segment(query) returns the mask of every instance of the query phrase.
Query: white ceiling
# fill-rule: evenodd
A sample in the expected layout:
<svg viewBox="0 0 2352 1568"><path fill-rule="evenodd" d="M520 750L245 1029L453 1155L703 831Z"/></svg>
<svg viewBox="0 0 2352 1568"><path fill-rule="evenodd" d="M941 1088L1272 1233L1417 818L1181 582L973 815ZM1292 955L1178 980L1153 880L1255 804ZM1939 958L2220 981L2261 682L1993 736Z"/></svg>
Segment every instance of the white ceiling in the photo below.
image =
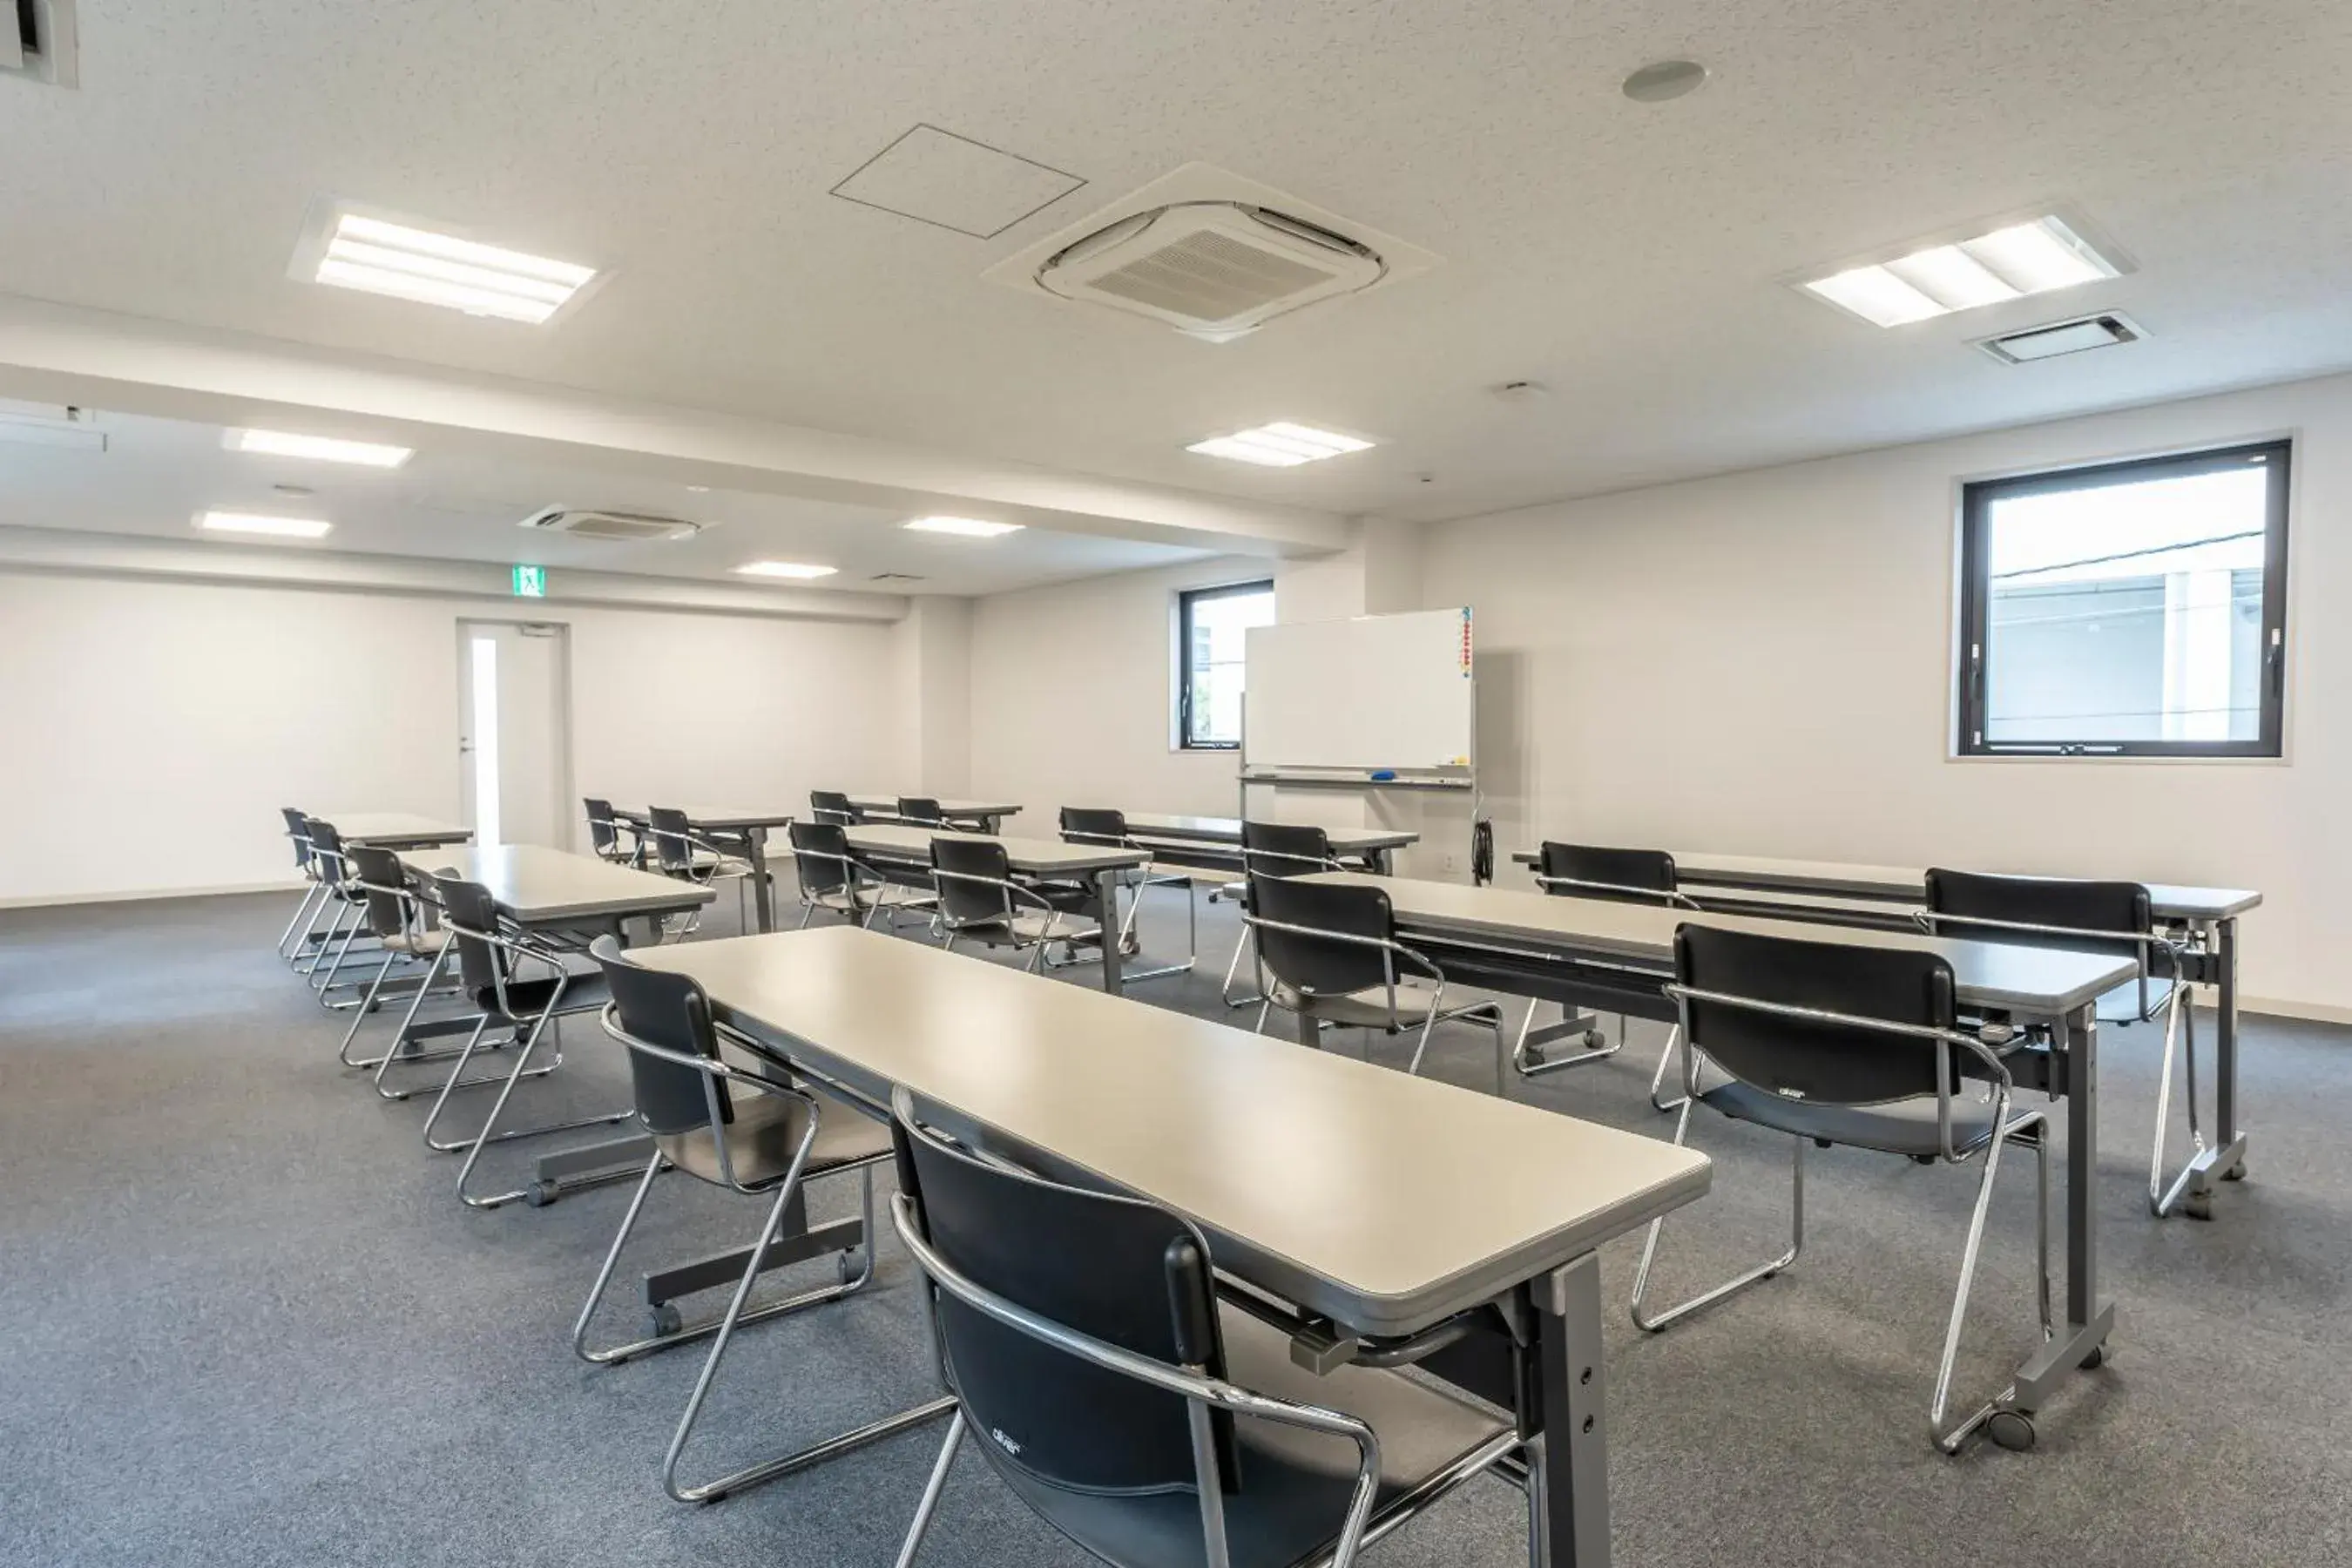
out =
<svg viewBox="0 0 2352 1568"><path fill-rule="evenodd" d="M908 532L901 512L719 489L698 491L676 482L426 447L400 469L383 470L227 450L221 426L100 412L106 451L11 441L12 417L37 410L0 402L0 524L299 549L501 563L806 589L973 595L1202 557L1206 551L1031 530L989 541ZM706 531L683 541L620 544L521 530L520 519L555 504L636 510L698 521ZM208 508L328 520L335 526L326 539L301 542L198 532L193 516ZM806 584L740 577L731 568L761 558L836 566L836 575ZM913 573L920 582L872 582L881 573ZM308 499L278 492L280 483L315 489Z"/></svg>
<svg viewBox="0 0 2352 1568"><path fill-rule="evenodd" d="M2338 369L2352 363L2352 8L2316 0L1776 0L1367 6L1339 0L1136 7L1092 0L867 0L855 6L777 5L771 0L434 0L365 7L331 0L82 0L79 90L0 80L0 293L1086 474L1339 513L1432 518ZM1433 272L1219 347L983 282L988 265L1143 183L1198 159L1437 252ZM344 196L614 272L591 300L546 331L292 282L286 266L308 206ZM1862 325L1786 288L1804 270L2055 200L2084 215L2137 266L2126 278L1888 332ZM919 121L1085 178L1087 185L986 240L828 195L829 189ZM1188 440L1278 417L1375 436L1377 450L1300 469L1262 472L1183 453ZM2095 307L2128 310L2149 342L2031 367L2000 367L1965 340ZM1705 60L1716 79L1693 98L1643 107L1616 91L1627 70L1667 55ZM1506 405L1483 389L1517 377L1549 383L1549 398Z"/></svg>

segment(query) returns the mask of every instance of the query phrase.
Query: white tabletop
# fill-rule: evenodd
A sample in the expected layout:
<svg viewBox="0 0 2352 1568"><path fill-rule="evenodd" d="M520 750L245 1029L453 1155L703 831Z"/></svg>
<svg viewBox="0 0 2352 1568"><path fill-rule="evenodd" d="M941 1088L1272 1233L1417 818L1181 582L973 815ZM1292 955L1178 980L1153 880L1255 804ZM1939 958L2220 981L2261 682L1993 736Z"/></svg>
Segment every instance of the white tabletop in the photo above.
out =
<svg viewBox="0 0 2352 1568"><path fill-rule="evenodd" d="M680 808L693 828L727 830L782 826L810 815L804 806L789 805L764 807L688 806ZM614 816L634 822L649 822L649 812L646 807L614 805Z"/></svg>
<svg viewBox="0 0 2352 1568"><path fill-rule="evenodd" d="M1018 814L1022 808L1018 804L997 804L983 800L941 799L938 802L944 816L953 818L998 817ZM900 795L874 794L854 794L847 796L853 805L862 810L896 813Z"/></svg>
<svg viewBox="0 0 2352 1568"><path fill-rule="evenodd" d="M1400 925L1476 938L1557 943L1582 952L1672 968L1675 930L1686 923L1822 942L1937 952L1952 966L1958 998L1964 1006L2007 1008L2035 1016L2053 1016L2082 1005L2136 977L2137 965L2130 956L1937 937L1896 931L1696 912L1651 904L1554 896L1533 891L1341 873L1318 873L1306 880L1372 886L1387 891Z"/></svg>
<svg viewBox="0 0 2352 1568"><path fill-rule="evenodd" d="M1204 1228L1217 1264L1362 1333L1410 1333L1570 1260L1707 1190L1709 1162L1696 1152L1324 1052L851 927L642 949L632 960L697 978L721 1020L875 1099L895 1085L1078 1172L1171 1207Z"/></svg>
<svg viewBox="0 0 2352 1568"><path fill-rule="evenodd" d="M342 816L315 813L317 818L334 826L344 844L379 847L399 847L462 843L473 837L471 828L420 815L380 812L350 814Z"/></svg>
<svg viewBox="0 0 2352 1568"><path fill-rule="evenodd" d="M610 863L598 858L538 846L496 845L412 849L402 854L404 863L429 879L453 869L457 879L484 885L504 914L524 926L556 925L572 920L605 920L684 909L711 901L715 895L709 888Z"/></svg>
<svg viewBox="0 0 2352 1568"><path fill-rule="evenodd" d="M1130 836L1144 837L1165 837L1238 846L1241 842L1242 818L1154 814L1127 814L1126 820ZM1406 847L1418 841L1418 833L1387 828L1333 827L1324 829L1335 853L1351 855Z"/></svg>
<svg viewBox="0 0 2352 1568"><path fill-rule="evenodd" d="M1074 845L1056 840L1043 840L957 831L944 836L1003 844L1012 869L1028 875L1074 875L1108 868L1140 866L1150 859L1144 851L1100 845ZM862 823L845 829L851 848L871 858L929 866L931 839L944 835L937 827Z"/></svg>
<svg viewBox="0 0 2352 1568"><path fill-rule="evenodd" d="M1926 869L1680 851L1672 851L1678 882L1919 904L1926 898ZM2261 904L2263 894L2255 890L2148 882L2152 913L2165 920L2216 920L2233 917ZM1514 857L1521 864L1535 865L1539 858L1535 851L1523 851Z"/></svg>

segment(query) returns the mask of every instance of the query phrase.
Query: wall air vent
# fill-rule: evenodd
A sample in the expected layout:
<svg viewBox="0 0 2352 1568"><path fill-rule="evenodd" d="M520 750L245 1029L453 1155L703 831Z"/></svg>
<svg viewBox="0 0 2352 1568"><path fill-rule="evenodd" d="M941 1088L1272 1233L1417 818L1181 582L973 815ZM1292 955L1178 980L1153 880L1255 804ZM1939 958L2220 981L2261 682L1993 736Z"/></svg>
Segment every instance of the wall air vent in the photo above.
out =
<svg viewBox="0 0 2352 1568"><path fill-rule="evenodd" d="M691 537L701 531L701 524L670 517L553 505L521 520L520 526L527 530L564 534L607 542L633 542L677 540Z"/></svg>
<svg viewBox="0 0 2352 1568"><path fill-rule="evenodd" d="M98 426L95 411L77 405L45 405L0 401L0 443L67 447L102 452L108 449L108 437Z"/></svg>
<svg viewBox="0 0 2352 1568"><path fill-rule="evenodd" d="M74 0L1 0L8 14L0 19L0 74L14 74L68 89L77 86L78 29Z"/></svg>
<svg viewBox="0 0 2352 1568"><path fill-rule="evenodd" d="M2139 342L2148 334L2136 323L2117 313L2108 312L2044 325L1979 341L1975 345L2002 363L2014 365Z"/></svg>
<svg viewBox="0 0 2352 1568"><path fill-rule="evenodd" d="M927 581L925 575L900 572L886 572L870 576L869 581L878 583L908 584Z"/></svg>
<svg viewBox="0 0 2352 1568"><path fill-rule="evenodd" d="M1381 287L1435 265L1436 257L1286 195L1206 165L1192 163L988 268L991 280L1138 316L1208 342L1229 341L1310 305Z"/></svg>

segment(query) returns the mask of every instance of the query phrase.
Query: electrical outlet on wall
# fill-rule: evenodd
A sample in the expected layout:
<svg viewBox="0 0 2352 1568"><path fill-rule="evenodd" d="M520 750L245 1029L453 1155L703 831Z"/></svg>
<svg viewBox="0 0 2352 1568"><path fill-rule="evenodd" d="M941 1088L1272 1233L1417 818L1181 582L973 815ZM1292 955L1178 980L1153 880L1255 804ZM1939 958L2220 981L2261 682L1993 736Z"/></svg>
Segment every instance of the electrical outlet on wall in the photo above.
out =
<svg viewBox="0 0 2352 1568"><path fill-rule="evenodd" d="M1455 876L1460 874L1462 869L1461 858L1458 853L1449 850L1442 857L1442 869L1446 876Z"/></svg>

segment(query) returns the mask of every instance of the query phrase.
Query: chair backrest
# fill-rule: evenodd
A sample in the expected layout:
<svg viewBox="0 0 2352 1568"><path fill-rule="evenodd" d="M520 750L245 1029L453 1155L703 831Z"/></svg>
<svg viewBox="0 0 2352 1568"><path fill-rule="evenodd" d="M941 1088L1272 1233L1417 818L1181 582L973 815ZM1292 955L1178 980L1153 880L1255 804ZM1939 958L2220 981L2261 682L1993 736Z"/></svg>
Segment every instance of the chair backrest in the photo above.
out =
<svg viewBox="0 0 2352 1568"><path fill-rule="evenodd" d="M444 923L457 952L462 982L478 1005L488 1010L499 1005L499 993L509 971L504 950L488 938L498 934L498 913L495 900L483 885L455 878L436 878L436 892L444 912Z"/></svg>
<svg viewBox="0 0 2352 1568"><path fill-rule="evenodd" d="M1068 1330L1152 1359L1225 1375L1206 1243L1183 1219L1152 1204L1066 1186L973 1157L900 1117L894 1129L900 1189L913 1202L922 1239L945 1263L984 1289ZM940 1345L950 1381L989 1460L1074 1489L1130 1494L1196 1489L1199 1480L1185 1401L1014 1329L942 1291L935 1293ZM1229 1416L1215 1413L1220 1489L1231 1489L1235 1472Z"/></svg>
<svg viewBox="0 0 2352 1568"><path fill-rule="evenodd" d="M1331 868L1332 852L1328 833L1319 827L1244 821L1242 826L1242 845L1245 865L1249 870L1276 877L1291 877Z"/></svg>
<svg viewBox="0 0 2352 1568"><path fill-rule="evenodd" d="M1127 843L1127 826L1123 812L1114 809L1063 806L1059 814L1060 835L1066 842L1124 847Z"/></svg>
<svg viewBox="0 0 2352 1568"><path fill-rule="evenodd" d="M282 806L281 811L285 820L287 832L297 866L309 872L312 864L311 843L307 819L299 809Z"/></svg>
<svg viewBox="0 0 2352 1568"><path fill-rule="evenodd" d="M655 806L648 809L647 821L655 844L658 864L665 872L690 870L693 861L690 822L682 810Z"/></svg>
<svg viewBox="0 0 2352 1568"><path fill-rule="evenodd" d="M811 790L810 796L813 814L818 822L845 826L856 822L857 814L848 796L841 792Z"/></svg>
<svg viewBox="0 0 2352 1568"><path fill-rule="evenodd" d="M347 879L350 874L339 832L331 823L313 818L307 819L310 840L322 879L332 882L341 882Z"/></svg>
<svg viewBox="0 0 2352 1568"><path fill-rule="evenodd" d="M946 821L940 800L930 797L902 797L898 800L898 815L902 820L919 825L944 826Z"/></svg>
<svg viewBox="0 0 2352 1568"><path fill-rule="evenodd" d="M797 879L803 895L841 892L848 889L853 879L849 861L850 853L844 826L834 821L791 822L788 829L794 859Z"/></svg>
<svg viewBox="0 0 2352 1568"><path fill-rule="evenodd" d="M1678 985L1754 1001L1920 1028L1952 1030L1957 1025L1954 977L1949 964L1935 952L1766 935L1686 923L1675 934L1675 968ZM1871 1104L1937 1093L1938 1067L1954 1068L1949 1047L1934 1039L1858 1024L1790 1016L1690 998L1683 1009L1688 1042L1743 1082L1788 1098L1832 1104Z"/></svg>
<svg viewBox="0 0 2352 1568"><path fill-rule="evenodd" d="M975 876L999 883L1011 880L1009 856L1002 844L988 838L941 836L931 839L930 849L940 913L950 925L1003 920L1013 912L1013 895L1002 887L965 879Z"/></svg>
<svg viewBox="0 0 2352 1568"><path fill-rule="evenodd" d="M1393 956L1378 944L1394 940L1392 907L1388 894L1381 888L1360 885L1311 883L1255 870L1249 873L1248 909L1259 921L1276 923L1253 926L1253 936L1266 967L1277 981L1304 994L1338 995L1387 985L1394 976Z"/></svg>
<svg viewBox="0 0 2352 1568"><path fill-rule="evenodd" d="M2150 895L2145 886L2134 883L2000 876L1933 868L1927 875L1927 907L1930 914L2066 928L2068 931L2113 931L2125 938L2147 935L2153 929ZM1941 931L1955 938L2117 952L2147 963L2147 949L2131 939L2105 943L2092 937L2020 931L1970 924L1969 919L1955 919Z"/></svg>
<svg viewBox="0 0 2352 1568"><path fill-rule="evenodd" d="M692 977L642 967L626 960L617 943L601 937L591 949L607 981L620 1027L630 1037L679 1055L718 1059L718 1040L706 992ZM733 1111L728 1085L692 1068L631 1047L628 1053L636 1112L647 1130L656 1134L677 1134L710 1127L713 1097L721 1121L732 1121Z"/></svg>
<svg viewBox="0 0 2352 1568"><path fill-rule="evenodd" d="M398 889L406 887L406 874L399 857L389 849L354 845L346 851L360 880L363 884L367 923L372 934L381 939L402 935L406 927L404 900Z"/></svg>
<svg viewBox="0 0 2352 1568"><path fill-rule="evenodd" d="M1585 886L1547 887L1546 891L1563 896L1655 904L1677 890L1675 866L1671 855L1663 851L1580 845L1546 841L1540 846L1538 871L1547 879L1566 879Z"/></svg>
<svg viewBox="0 0 2352 1568"><path fill-rule="evenodd" d="M596 852L608 854L617 849L618 844L612 804L607 800L595 797L583 797L593 847Z"/></svg>

